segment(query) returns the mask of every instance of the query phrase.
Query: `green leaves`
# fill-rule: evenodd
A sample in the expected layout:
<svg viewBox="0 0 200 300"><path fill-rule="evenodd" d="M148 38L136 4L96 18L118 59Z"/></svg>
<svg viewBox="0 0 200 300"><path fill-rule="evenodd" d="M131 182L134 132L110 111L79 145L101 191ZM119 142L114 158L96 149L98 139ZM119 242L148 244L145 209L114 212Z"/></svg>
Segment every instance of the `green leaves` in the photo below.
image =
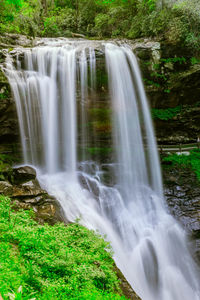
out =
<svg viewBox="0 0 200 300"><path fill-rule="evenodd" d="M110 245L94 232L89 230L78 224L71 224L67 226L61 223L53 226L47 225L38 225L32 218L32 212L22 210L14 212L9 198L0 195L0 293L4 299L27 299L35 298L40 300L59 299L126 299L116 294L116 292L120 292L117 277L113 270L113 263Z"/></svg>
<svg viewBox="0 0 200 300"><path fill-rule="evenodd" d="M171 119L177 115L177 114L181 112L182 107L180 106L178 106L174 108L162 109L152 109L152 115L153 119L167 120Z"/></svg>
<svg viewBox="0 0 200 300"><path fill-rule="evenodd" d="M190 168L193 170L197 177L200 182L200 150L192 150L191 152L190 150L190 155L180 154L182 155L172 154L162 159L165 161L170 161L174 164L178 164L180 166Z"/></svg>

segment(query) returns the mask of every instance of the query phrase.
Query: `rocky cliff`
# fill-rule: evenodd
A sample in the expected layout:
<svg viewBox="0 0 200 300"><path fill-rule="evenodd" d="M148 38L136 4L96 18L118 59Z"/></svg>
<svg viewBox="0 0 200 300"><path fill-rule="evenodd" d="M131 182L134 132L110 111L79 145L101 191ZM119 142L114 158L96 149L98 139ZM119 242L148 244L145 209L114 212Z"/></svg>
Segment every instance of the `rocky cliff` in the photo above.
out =
<svg viewBox="0 0 200 300"><path fill-rule="evenodd" d="M174 144L194 142L200 134L200 124L199 120L200 110L200 62L198 58L192 57L186 51L167 44L161 40L154 40L145 39L134 41L114 41L120 44L126 42L131 47L138 57L146 89L150 104L153 109L161 110L161 117L157 117L154 121L157 139L160 144ZM187 171L175 170L168 170L164 171L165 191L166 197L170 208L172 212L182 223L187 228L192 231L194 235L199 237L199 187L193 174L190 176L191 180L187 180L188 176ZM20 139L16 111L10 88L7 79L2 71L0 71L0 153L8 153L20 160ZM47 194L38 187L35 181L21 183L18 185L4 178L1 179L0 192L10 194L17 202L19 207L35 207L40 217L40 212L46 214L45 209L55 212L53 201ZM101 120L98 122L90 122L90 130L98 136L98 139L103 139L109 147L110 136L109 111L106 106L106 101L108 100L107 77L105 74L105 65L103 55L98 56L99 71L97 78L98 98L96 98L98 105L89 107L92 117L95 113ZM7 52L13 52L14 48L32 47L38 44L42 44L45 39L29 39L23 36L15 35L7 35L3 38L0 38L0 63L3 68ZM170 108L175 108L180 107L174 115L161 118L163 114ZM40 194L30 196L29 193L34 190ZM90 148L89 152L96 151L100 148ZM106 153L100 152L100 156ZM19 195L14 194L17 190ZM47 206L43 207L45 202Z"/></svg>

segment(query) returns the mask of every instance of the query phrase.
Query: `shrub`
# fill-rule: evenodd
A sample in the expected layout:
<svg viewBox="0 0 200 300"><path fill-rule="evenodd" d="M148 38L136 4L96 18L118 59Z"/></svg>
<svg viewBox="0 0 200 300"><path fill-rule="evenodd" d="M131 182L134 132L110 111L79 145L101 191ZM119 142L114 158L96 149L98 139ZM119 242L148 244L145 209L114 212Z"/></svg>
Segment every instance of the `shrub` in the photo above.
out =
<svg viewBox="0 0 200 300"><path fill-rule="evenodd" d="M95 26L93 32L95 35L96 33L98 37L102 38L103 36L108 37L110 37L112 32L112 29L110 25L109 24L109 19L110 19L109 15L107 15L100 13L95 18Z"/></svg>
<svg viewBox="0 0 200 300"><path fill-rule="evenodd" d="M64 36L68 37L71 36L71 32L74 32L76 29L76 19L75 15L74 10L64 8L66 9L58 9L52 12L49 16L44 18L44 28L43 33L42 31L43 36L52 37Z"/></svg>

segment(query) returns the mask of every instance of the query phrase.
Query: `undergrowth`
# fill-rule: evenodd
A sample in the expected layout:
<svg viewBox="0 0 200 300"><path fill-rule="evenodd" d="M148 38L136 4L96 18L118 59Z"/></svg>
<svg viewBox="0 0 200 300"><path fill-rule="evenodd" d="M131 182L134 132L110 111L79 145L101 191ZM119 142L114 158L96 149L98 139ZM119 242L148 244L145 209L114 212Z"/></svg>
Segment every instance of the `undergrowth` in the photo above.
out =
<svg viewBox="0 0 200 300"><path fill-rule="evenodd" d="M181 106L176 106L178 107L163 109L152 109L152 118L154 119L167 120L171 119L177 115L177 114L181 112L182 108Z"/></svg>
<svg viewBox="0 0 200 300"><path fill-rule="evenodd" d="M124 296L120 296L120 291L117 277L113 269L112 252L109 244L94 232L89 230L78 224L71 224L67 226L61 223L51 226L47 224L42 225L37 224L32 217L32 211L26 211L22 210L15 212L12 208L10 199L0 195L0 293L3 299L39 299L43 300L58 299L103 299L125 299Z"/></svg>
<svg viewBox="0 0 200 300"><path fill-rule="evenodd" d="M172 162L172 166L177 165L178 165L184 168L188 168L188 167L192 169L196 175L198 180L200 181L200 150L195 149L195 150L190 151L190 153L189 155L181 154L172 154L168 156L163 158L163 161L168 161Z"/></svg>

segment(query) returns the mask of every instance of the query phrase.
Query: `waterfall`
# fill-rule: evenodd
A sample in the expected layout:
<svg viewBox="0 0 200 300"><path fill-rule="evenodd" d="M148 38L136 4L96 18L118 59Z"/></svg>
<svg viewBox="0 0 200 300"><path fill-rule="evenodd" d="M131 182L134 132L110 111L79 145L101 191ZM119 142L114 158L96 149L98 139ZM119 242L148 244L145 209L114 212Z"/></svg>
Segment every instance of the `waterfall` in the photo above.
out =
<svg viewBox="0 0 200 300"><path fill-rule="evenodd" d="M60 45L55 44L23 50L23 59L17 57L16 67L11 56L7 56L6 73L10 83L16 104L19 122L24 163L32 165L37 169L38 179L41 185L52 195L56 197L61 204L68 220L74 222L78 217L81 223L91 229L97 230L111 242L116 263L134 289L143 300L198 300L200 296L198 282L198 271L189 251L185 232L175 220L166 211L163 193L159 162L150 114L137 61L130 48L126 45L118 46L112 43L98 44L90 42L86 45L82 42L66 42ZM98 109L90 109L94 106L99 93L104 93L104 88L97 87L98 83L96 76L99 64L96 52L103 57L104 51L108 77L110 94L109 111L113 111L110 120L112 127L113 154L102 163L91 154L91 149L95 150L94 138L90 138L94 130L89 129L92 123L99 129L95 120L91 120L91 112L102 112L104 108L104 101ZM105 180L105 170L109 170L107 175L113 180Z"/></svg>

